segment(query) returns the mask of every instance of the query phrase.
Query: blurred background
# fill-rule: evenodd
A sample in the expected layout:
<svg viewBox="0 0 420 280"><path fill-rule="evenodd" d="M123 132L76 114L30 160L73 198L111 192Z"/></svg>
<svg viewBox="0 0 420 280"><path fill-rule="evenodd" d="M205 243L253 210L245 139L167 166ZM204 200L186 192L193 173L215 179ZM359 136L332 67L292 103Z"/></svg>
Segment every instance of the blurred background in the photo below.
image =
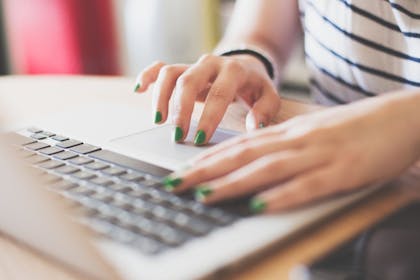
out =
<svg viewBox="0 0 420 280"><path fill-rule="evenodd" d="M201 54L211 51L223 34L234 5L234 0L0 0L0 74L74 74L135 76L143 67L158 59L168 63L180 62L187 63L194 62ZM303 61L303 53L301 45L296 51L286 73L286 82L285 86L302 92L306 92L307 76Z"/></svg>

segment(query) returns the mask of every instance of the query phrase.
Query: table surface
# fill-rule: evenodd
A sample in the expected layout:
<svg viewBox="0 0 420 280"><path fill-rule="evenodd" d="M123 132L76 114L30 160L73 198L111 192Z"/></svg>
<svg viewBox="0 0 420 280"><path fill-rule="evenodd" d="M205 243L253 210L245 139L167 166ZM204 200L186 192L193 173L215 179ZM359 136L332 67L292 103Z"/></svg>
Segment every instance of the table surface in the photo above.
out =
<svg viewBox="0 0 420 280"><path fill-rule="evenodd" d="M264 252L246 262L235 267L225 277L231 279L287 279L291 269L298 265L308 265L321 258L338 246L397 210L415 200L419 199L420 171L420 163L405 173L396 183L395 187L387 189L365 199L349 208L341 211L326 220L310 227L310 231L304 231L285 242L273 247L269 252ZM128 78L114 77L38 76L11 76L0 78L0 122L6 126L59 111L64 106L70 106L74 104L92 104L99 101L112 102L118 104L134 104L145 110L150 110L150 94L137 95L132 93L133 80ZM0 279L44 279L70 280L82 279L77 275L72 273L28 248L0 234ZM290 100L284 100L275 122L280 122L301 114L321 109L319 107ZM233 104L229 109L220 126L244 132L244 121L246 109L239 104ZM198 118L202 108L202 104L197 104L193 118Z"/></svg>

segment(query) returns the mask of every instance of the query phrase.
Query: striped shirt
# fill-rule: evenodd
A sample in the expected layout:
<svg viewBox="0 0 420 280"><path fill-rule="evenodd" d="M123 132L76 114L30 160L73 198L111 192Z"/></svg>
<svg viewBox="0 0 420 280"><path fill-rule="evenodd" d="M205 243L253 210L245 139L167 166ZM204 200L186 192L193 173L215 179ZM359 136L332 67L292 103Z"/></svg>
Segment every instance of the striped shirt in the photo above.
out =
<svg viewBox="0 0 420 280"><path fill-rule="evenodd" d="M311 90L314 100L319 103L327 105L343 104L367 97L374 96L401 89L420 89L420 0L299 0L299 4L302 26L305 33L305 55L311 78Z"/></svg>

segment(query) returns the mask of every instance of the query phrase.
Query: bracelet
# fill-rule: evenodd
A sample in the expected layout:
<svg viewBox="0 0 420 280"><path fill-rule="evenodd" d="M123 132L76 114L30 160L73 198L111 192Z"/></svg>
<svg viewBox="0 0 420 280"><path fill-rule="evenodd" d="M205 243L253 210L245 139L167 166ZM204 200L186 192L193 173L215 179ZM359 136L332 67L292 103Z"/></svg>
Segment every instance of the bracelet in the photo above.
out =
<svg viewBox="0 0 420 280"><path fill-rule="evenodd" d="M253 56L262 62L265 67L268 74L271 79L274 80L274 69L273 64L266 56L259 52L255 50L244 48L246 49L236 49L227 51L220 54L218 55L223 56L231 56L236 55L247 54Z"/></svg>

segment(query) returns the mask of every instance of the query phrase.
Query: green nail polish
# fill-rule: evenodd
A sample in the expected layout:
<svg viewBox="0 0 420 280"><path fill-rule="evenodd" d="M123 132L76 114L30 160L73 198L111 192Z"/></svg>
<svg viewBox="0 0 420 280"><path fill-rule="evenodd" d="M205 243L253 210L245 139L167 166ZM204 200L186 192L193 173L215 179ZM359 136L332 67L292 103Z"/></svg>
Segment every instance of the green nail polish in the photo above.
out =
<svg viewBox="0 0 420 280"><path fill-rule="evenodd" d="M265 126L263 122L260 122L258 126L260 128L264 128Z"/></svg>
<svg viewBox="0 0 420 280"><path fill-rule="evenodd" d="M154 121L156 124L161 122L162 118L162 115L160 111L157 111L155 114L155 119Z"/></svg>
<svg viewBox="0 0 420 280"><path fill-rule="evenodd" d="M181 127L177 126L175 129L174 138L175 142L177 142L181 140L183 136L183 131Z"/></svg>
<svg viewBox="0 0 420 280"><path fill-rule="evenodd" d="M176 187L182 183L182 178L176 177L175 178L168 176L163 179L162 184L163 184L165 189L169 191L173 191Z"/></svg>
<svg viewBox="0 0 420 280"><path fill-rule="evenodd" d="M206 138L206 135L204 131L203 130L199 130L196 135L194 140L194 144L197 145L201 145L205 142Z"/></svg>
<svg viewBox="0 0 420 280"><path fill-rule="evenodd" d="M201 187L197 187L195 191L195 196L196 200L201 201L202 201L207 197L213 193L213 189L210 188L206 186L199 186Z"/></svg>
<svg viewBox="0 0 420 280"><path fill-rule="evenodd" d="M137 92L140 87L141 87L141 84L139 83L137 83L135 87L134 92Z"/></svg>
<svg viewBox="0 0 420 280"><path fill-rule="evenodd" d="M249 208L252 213L259 213L265 210L267 203L264 201L258 198L252 198L249 204Z"/></svg>

